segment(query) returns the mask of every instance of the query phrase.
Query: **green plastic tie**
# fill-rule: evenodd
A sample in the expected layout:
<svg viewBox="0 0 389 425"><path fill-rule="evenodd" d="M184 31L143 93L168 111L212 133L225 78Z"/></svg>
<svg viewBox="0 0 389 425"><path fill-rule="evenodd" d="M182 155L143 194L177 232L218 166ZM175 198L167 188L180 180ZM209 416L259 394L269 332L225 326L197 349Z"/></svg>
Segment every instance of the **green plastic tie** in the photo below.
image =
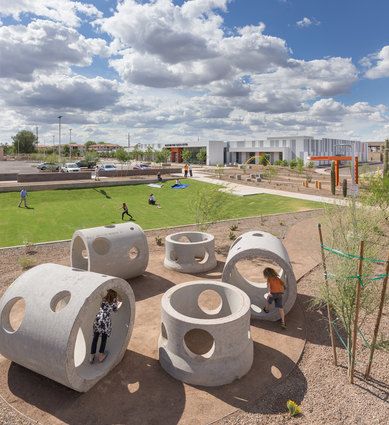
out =
<svg viewBox="0 0 389 425"><path fill-rule="evenodd" d="M325 250L331 253L350 259L361 259L368 262L379 263L386 263L386 261L384 260L377 259L366 257L361 257L358 255L351 254L342 252L343 251L338 250L328 247L321 243L321 247Z"/></svg>

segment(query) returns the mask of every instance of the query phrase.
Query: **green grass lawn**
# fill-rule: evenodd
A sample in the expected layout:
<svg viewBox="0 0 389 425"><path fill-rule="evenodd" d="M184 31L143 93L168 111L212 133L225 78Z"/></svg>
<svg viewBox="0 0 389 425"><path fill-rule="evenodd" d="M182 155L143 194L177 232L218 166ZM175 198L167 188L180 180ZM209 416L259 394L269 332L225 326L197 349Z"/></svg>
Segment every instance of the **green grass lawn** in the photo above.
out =
<svg viewBox="0 0 389 425"><path fill-rule="evenodd" d="M33 209L18 208L19 193L0 193L0 247L18 245L28 242L40 242L65 239L70 239L75 230L121 222L121 203L126 202L137 223L144 229L167 227L195 223L194 215L191 204L199 187L208 185L191 179L188 188L181 190L174 190L170 188L170 183L164 185L163 189L151 188L146 185L139 185L96 188L29 192L28 203ZM276 213L291 212L321 207L320 203L270 195L258 195L246 197L240 197L228 194L226 198L226 218L238 218ZM158 209L147 204L148 196L153 192L162 208Z"/></svg>

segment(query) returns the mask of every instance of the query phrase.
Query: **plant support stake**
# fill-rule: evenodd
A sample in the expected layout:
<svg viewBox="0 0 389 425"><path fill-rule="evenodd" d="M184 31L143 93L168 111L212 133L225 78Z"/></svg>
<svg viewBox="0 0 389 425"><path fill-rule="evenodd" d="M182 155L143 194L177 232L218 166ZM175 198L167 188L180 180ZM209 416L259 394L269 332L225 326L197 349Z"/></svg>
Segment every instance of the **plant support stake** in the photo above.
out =
<svg viewBox="0 0 389 425"><path fill-rule="evenodd" d="M327 305L327 311L329 326L330 337L333 354L333 362L336 367L337 365L337 354L334 339L334 337L332 325L332 320L331 307L328 302ZM323 266L325 282L327 290L328 290L328 280L327 271L323 246L323 239L321 225L319 222L318 226L319 236L320 237L321 253Z"/></svg>

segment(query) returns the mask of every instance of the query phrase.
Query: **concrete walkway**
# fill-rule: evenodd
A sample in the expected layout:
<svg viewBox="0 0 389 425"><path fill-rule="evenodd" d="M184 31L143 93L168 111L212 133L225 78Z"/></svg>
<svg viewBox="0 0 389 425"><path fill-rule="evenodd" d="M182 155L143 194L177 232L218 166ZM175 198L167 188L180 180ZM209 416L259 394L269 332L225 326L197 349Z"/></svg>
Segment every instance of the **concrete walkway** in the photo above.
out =
<svg viewBox="0 0 389 425"><path fill-rule="evenodd" d="M255 187L227 181L211 178L204 174L196 173L193 179L208 183L220 185L226 187L222 190L238 196L247 196L261 194L267 194L287 197L330 204L343 205L347 205L348 201L346 200L307 194L270 189L259 187Z"/></svg>

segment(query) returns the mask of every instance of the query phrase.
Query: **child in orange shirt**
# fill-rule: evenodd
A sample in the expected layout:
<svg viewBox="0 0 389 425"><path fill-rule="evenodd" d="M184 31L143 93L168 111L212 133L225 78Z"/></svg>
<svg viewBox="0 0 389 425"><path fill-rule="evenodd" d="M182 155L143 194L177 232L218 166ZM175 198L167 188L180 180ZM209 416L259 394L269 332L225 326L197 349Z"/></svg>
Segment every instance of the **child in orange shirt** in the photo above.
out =
<svg viewBox="0 0 389 425"><path fill-rule="evenodd" d="M285 284L279 277L275 270L271 268L265 268L263 272L264 276L267 280L267 284L269 295L266 300L266 304L263 310L266 314L270 311L268 309L270 304L274 301L275 303L275 307L279 309L281 320L281 328L286 329L285 319L285 315L283 307L283 295L285 288Z"/></svg>

